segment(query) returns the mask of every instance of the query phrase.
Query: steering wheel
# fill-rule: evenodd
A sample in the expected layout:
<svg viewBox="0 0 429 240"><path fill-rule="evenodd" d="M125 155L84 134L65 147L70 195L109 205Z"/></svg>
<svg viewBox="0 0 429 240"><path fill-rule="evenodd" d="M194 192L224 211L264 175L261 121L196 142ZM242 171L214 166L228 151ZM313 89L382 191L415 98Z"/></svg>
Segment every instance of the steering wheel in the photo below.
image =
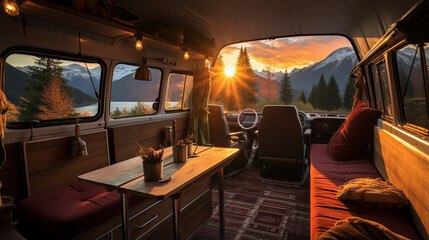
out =
<svg viewBox="0 0 429 240"><path fill-rule="evenodd" d="M242 129L248 130L252 129L256 127L258 123L258 113L254 110L250 108L246 108L239 113L237 121L239 125ZM255 117L253 122L247 122L245 121L245 117L242 115L245 113L249 113L249 112L253 114Z"/></svg>

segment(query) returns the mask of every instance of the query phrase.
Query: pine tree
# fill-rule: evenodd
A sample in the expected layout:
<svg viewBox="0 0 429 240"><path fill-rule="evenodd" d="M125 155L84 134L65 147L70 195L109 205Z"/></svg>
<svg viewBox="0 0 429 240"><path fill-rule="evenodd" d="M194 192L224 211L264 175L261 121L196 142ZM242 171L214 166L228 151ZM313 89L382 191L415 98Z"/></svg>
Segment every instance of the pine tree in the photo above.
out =
<svg viewBox="0 0 429 240"><path fill-rule="evenodd" d="M332 110L340 108L342 106L340 92L339 94L339 89L334 76L332 75L330 78L330 79L327 86L326 97L326 110Z"/></svg>
<svg viewBox="0 0 429 240"><path fill-rule="evenodd" d="M72 99L68 94L63 91L61 84L61 79L53 75L47 85L43 87L43 91L41 93L42 99L41 99L44 104L39 106L40 113L36 115L40 120L58 119L75 117L80 114L72 109L75 105Z"/></svg>
<svg viewBox="0 0 429 240"><path fill-rule="evenodd" d="M316 94L317 90L317 88L313 83L312 88L312 89L309 95L308 101L315 109L316 107L316 99L315 97L317 93Z"/></svg>
<svg viewBox="0 0 429 240"><path fill-rule="evenodd" d="M316 88L315 97L314 95L315 101L315 105L313 105L314 107L319 109L326 110L327 108L327 103L326 99L327 91L327 85L324 77L323 74L322 74L319 80L319 82Z"/></svg>
<svg viewBox="0 0 429 240"><path fill-rule="evenodd" d="M290 78L288 73L286 69L282 80L281 81L280 98L282 103L286 104L290 104L292 102L293 96L293 91L291 85Z"/></svg>
<svg viewBox="0 0 429 240"><path fill-rule="evenodd" d="M247 48L241 48L240 53L237 60L236 67L236 74L235 79L237 82L236 87L238 90L239 95L239 99L241 104L240 109L244 106L252 103L256 103L256 83L254 74L250 63L250 59L248 55Z"/></svg>
<svg viewBox="0 0 429 240"><path fill-rule="evenodd" d="M63 68L59 65L62 63L60 60L44 57L38 57L35 61L35 66L29 66L31 79L26 80L28 87L23 87L26 93L26 97L21 97L21 101L18 107L19 112L18 117L19 121L24 121L22 122L38 119L37 115L41 114L40 106L45 105L41 94L44 90L44 86L46 86L50 81L52 77L58 77L61 86L61 90L66 94L72 98L72 92L71 88L67 85L67 81L62 76Z"/></svg>
<svg viewBox="0 0 429 240"><path fill-rule="evenodd" d="M354 97L356 93L356 89L354 87L355 82L355 78L354 78L350 76L346 85L344 92L343 105L347 110L351 110L353 106L354 101Z"/></svg>
<svg viewBox="0 0 429 240"><path fill-rule="evenodd" d="M225 91L223 91L225 86L223 86L225 77L224 70L225 72L225 66L222 55L219 55L219 56L216 61L216 63L213 69L212 84L210 96L212 102L221 103L225 103Z"/></svg>
<svg viewBox="0 0 429 240"><path fill-rule="evenodd" d="M306 102L307 104L307 100L305 95L304 90L302 90L299 95L297 99L299 101L300 101L305 104Z"/></svg>

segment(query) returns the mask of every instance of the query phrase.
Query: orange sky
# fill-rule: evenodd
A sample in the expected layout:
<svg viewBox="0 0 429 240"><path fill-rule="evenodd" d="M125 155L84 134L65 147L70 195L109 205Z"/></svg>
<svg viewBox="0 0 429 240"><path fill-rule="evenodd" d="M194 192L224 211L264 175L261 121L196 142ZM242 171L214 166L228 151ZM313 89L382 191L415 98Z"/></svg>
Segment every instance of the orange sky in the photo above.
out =
<svg viewBox="0 0 429 240"><path fill-rule="evenodd" d="M252 68L261 71L266 68L267 63L271 63L273 71L283 71L287 68L289 73L295 68L302 68L322 60L335 50L342 47L351 46L350 42L346 38L339 36L311 36L309 37L295 37L279 38L271 41L267 40L256 41L236 44L228 46L222 49L220 53L223 57L224 62L226 67L227 65L235 66L239 52L241 47L246 47L250 58Z"/></svg>

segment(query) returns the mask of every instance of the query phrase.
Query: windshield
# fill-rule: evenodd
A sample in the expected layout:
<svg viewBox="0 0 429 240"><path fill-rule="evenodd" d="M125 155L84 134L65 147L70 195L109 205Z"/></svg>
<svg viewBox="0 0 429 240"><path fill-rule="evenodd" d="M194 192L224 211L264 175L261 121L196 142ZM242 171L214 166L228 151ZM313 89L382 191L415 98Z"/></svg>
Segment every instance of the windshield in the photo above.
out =
<svg viewBox="0 0 429 240"><path fill-rule="evenodd" d="M210 98L210 104L222 104L227 112L234 112L249 108L261 111L264 106L270 104L279 104L296 105L298 110L306 112L341 113L350 113L355 92L354 85L355 80L348 75L357 62L356 55L348 39L341 36L301 36L246 42L227 46L221 50L213 69L212 88Z"/></svg>

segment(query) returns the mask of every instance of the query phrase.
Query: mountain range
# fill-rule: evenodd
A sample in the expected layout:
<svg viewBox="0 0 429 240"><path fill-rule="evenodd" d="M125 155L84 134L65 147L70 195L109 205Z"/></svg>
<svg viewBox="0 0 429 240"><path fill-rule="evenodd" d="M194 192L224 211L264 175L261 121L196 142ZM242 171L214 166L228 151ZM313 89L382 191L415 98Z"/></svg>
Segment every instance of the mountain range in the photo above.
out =
<svg viewBox="0 0 429 240"><path fill-rule="evenodd" d="M336 50L322 60L300 69L293 69L289 75L293 91L294 98L297 98L300 91L304 90L306 97L308 98L313 85L317 85L322 73L327 83L332 74L333 75L338 85L341 94L343 94L348 80L349 74L352 69L357 63L357 59L354 50L350 47L344 47ZM279 71L272 73L272 79L277 80L273 83L277 83L279 87L284 76L284 73ZM254 73L265 81L267 74L265 70L261 71L254 70ZM268 85L264 82L263 86L258 86L260 89Z"/></svg>
<svg viewBox="0 0 429 240"><path fill-rule="evenodd" d="M352 47L344 47L336 50L330 54L325 59L300 69L293 69L289 74L295 100L303 89L308 99L312 86L317 84L322 74L323 74L327 83L332 74L336 80L342 96L351 70L357 62L356 56ZM134 80L132 77L134 72L137 67L124 64L118 64L115 68L113 76L112 101L135 101L140 98L143 101L153 101L158 96L160 81L155 81L145 82ZM73 64L63 67L63 77L68 80L68 84L72 87L76 106L80 106L97 102L94 91L87 69L83 66L76 64ZM5 80L5 91L8 98L13 104L18 104L22 95L25 99L26 94L24 89L27 85L26 80L30 78L29 73L29 67L14 67L6 63ZM282 79L284 76L284 72L271 72L270 91L268 94L267 72L254 70L258 92L257 94L259 99L264 99L268 97L271 101L278 97ZM398 62L400 66L404 66L406 62L411 62L416 50L410 48L398 53ZM101 66L89 70L93 82L98 93L100 82ZM152 79L161 79L161 71L152 71ZM14 79L10 82L8 79Z"/></svg>
<svg viewBox="0 0 429 240"><path fill-rule="evenodd" d="M68 80L68 84L71 88L73 93L73 102L76 106L80 106L98 103L92 86L88 77L85 78L82 70L86 70L87 69L75 64L73 64L66 67L64 67L63 76ZM26 93L25 88L28 87L27 79L31 79L30 75L30 71L28 66L24 67L18 67L16 68L6 62L5 71L5 93L9 101L18 107L21 100L21 97L26 98L27 94ZM99 72L97 77L97 75L94 74L98 71L95 68L93 77L93 73L91 73L96 89L98 89L99 83ZM79 69L77 66L81 67L82 69ZM87 77L89 75L86 73Z"/></svg>

